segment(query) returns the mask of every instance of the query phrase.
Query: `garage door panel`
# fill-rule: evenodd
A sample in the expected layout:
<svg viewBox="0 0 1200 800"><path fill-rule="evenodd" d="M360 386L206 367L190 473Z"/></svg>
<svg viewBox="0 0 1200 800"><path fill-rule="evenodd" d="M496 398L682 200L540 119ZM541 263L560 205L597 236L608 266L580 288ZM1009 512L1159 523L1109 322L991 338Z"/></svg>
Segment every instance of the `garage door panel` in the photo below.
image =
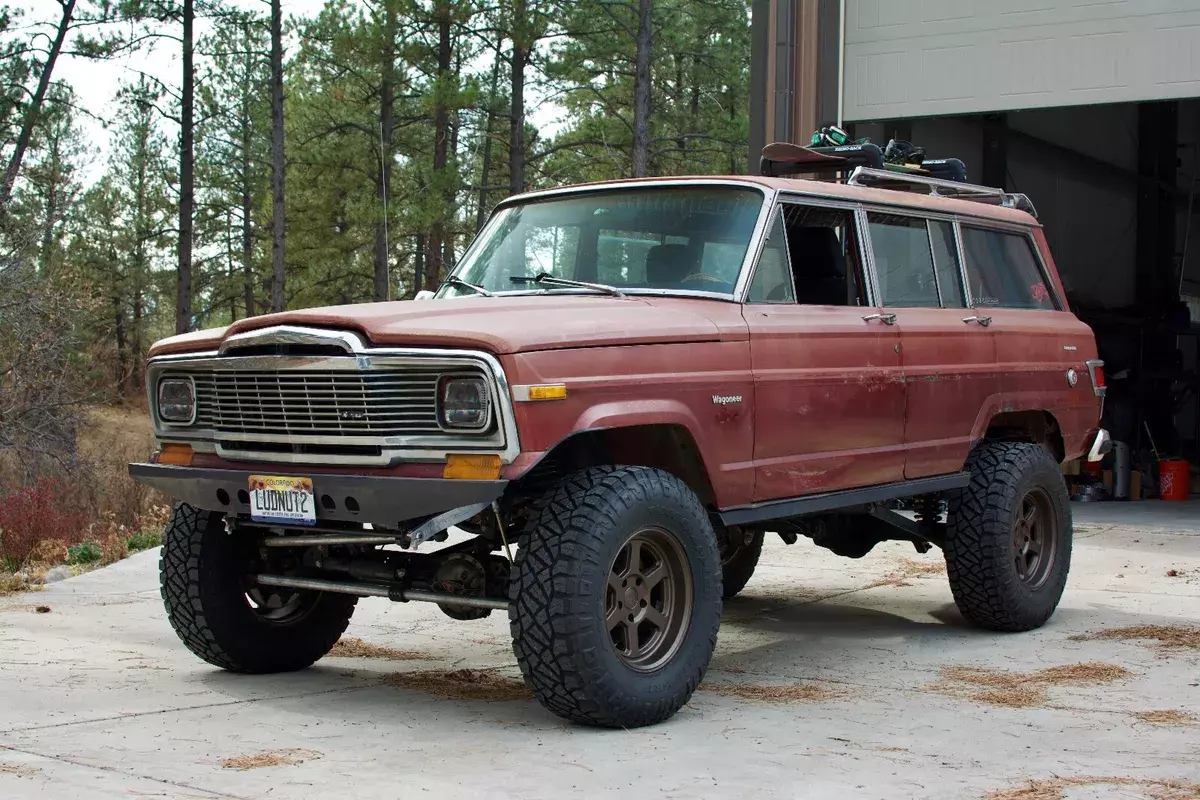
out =
<svg viewBox="0 0 1200 800"><path fill-rule="evenodd" d="M1007 0L1003 3L923 0L847 0L846 120L857 121L1178 98L1194 96L1200 86L1200 6L1193 0L1153 0L1083 3L1078 0Z"/></svg>

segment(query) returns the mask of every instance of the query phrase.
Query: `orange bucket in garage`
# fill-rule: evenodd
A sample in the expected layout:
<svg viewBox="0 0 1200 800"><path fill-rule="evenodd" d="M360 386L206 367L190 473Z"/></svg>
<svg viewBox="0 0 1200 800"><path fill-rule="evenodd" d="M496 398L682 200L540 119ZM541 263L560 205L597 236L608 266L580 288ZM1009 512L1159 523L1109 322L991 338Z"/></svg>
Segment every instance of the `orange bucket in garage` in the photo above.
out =
<svg viewBox="0 0 1200 800"><path fill-rule="evenodd" d="M1184 501L1188 499L1190 491L1190 471L1189 462L1182 460L1164 460L1159 462L1159 495L1162 500L1179 501Z"/></svg>

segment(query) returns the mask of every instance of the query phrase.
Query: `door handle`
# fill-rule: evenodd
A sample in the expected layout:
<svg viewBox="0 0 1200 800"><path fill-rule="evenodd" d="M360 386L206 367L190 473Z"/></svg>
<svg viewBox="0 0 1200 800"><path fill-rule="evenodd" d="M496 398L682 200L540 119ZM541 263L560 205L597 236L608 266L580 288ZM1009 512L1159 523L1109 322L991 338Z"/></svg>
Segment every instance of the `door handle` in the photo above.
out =
<svg viewBox="0 0 1200 800"><path fill-rule="evenodd" d="M989 326L992 320L992 318L988 316L982 316L976 315L963 318L962 321L966 323L976 322L983 327Z"/></svg>
<svg viewBox="0 0 1200 800"><path fill-rule="evenodd" d="M887 325L892 325L896 324L896 315L892 313L873 313L862 317L863 320L869 322L869 321L878 320Z"/></svg>

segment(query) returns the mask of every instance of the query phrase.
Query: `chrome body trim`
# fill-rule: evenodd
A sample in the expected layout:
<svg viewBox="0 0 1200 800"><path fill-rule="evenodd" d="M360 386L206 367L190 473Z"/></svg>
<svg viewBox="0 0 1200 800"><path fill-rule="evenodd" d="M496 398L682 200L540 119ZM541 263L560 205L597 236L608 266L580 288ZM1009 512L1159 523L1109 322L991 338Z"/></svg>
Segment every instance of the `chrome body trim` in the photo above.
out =
<svg viewBox="0 0 1200 800"><path fill-rule="evenodd" d="M296 464L386 466L405 461L443 462L449 452L496 453L503 463L510 463L521 453L509 385L499 360L483 351L428 348L370 347L355 333L283 325L231 336L217 351L159 356L150 360L147 371L147 386L157 443L177 442L191 444L198 451L213 451L226 460ZM374 369L399 367L460 369L466 367L478 369L486 381L497 424L490 434L470 434L459 431L430 435L353 436L222 432L212 428L169 426L161 420L157 406L156 389L159 377L172 371L217 372L256 370L269 372L320 371L368 372ZM380 447L379 455L320 453L285 453L224 447L221 441ZM343 348L347 356L304 356L282 355L226 356L221 354L234 348L272 344L332 346Z"/></svg>

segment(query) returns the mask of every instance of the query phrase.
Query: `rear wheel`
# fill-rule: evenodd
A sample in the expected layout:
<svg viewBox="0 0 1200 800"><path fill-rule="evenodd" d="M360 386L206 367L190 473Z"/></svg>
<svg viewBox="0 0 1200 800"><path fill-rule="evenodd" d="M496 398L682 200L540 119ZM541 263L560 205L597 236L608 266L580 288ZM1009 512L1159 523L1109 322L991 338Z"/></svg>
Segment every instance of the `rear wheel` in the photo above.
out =
<svg viewBox="0 0 1200 800"><path fill-rule="evenodd" d="M970 485L949 497L945 555L953 595L962 614L980 626L1001 631L1026 631L1041 626L1055 611L1065 587L1072 549L1072 525L1068 494L1058 465L1044 449L1034 444L1006 442L984 442L974 450L968 463L971 473Z"/></svg>
<svg viewBox="0 0 1200 800"><path fill-rule="evenodd" d="M188 649L208 663L234 672L273 673L305 668L327 654L346 629L357 600L355 596L261 586L246 579L256 563L251 539L226 534L221 515L182 504L177 505L165 532L160 561L160 589L170 624Z"/></svg>
<svg viewBox="0 0 1200 800"><path fill-rule="evenodd" d="M520 550L510 591L510 623L518 664L537 699L552 712L577 722L608 727L637 727L665 721L687 702L705 674L715 644L721 609L721 569L715 538L705 510L687 486L670 474L643 467L602 467L578 472L564 479L552 493L526 531L528 545Z"/></svg>
<svg viewBox="0 0 1200 800"><path fill-rule="evenodd" d="M720 529L717 534L722 570L723 599L730 599L743 590L753 575L761 555L764 537L762 532L746 531L737 527Z"/></svg>

